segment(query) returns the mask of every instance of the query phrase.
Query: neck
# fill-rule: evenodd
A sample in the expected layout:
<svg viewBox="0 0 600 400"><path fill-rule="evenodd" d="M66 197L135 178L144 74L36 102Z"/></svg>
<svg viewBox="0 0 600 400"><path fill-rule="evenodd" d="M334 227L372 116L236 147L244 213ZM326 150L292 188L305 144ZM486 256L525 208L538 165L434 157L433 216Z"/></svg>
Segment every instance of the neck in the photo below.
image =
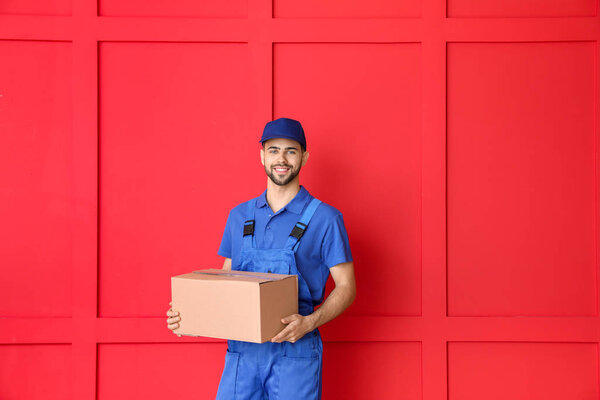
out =
<svg viewBox="0 0 600 400"><path fill-rule="evenodd" d="M284 186L275 185L268 177L266 199L273 212L277 212L286 205L296 196L300 189L299 180L297 176L293 181Z"/></svg>

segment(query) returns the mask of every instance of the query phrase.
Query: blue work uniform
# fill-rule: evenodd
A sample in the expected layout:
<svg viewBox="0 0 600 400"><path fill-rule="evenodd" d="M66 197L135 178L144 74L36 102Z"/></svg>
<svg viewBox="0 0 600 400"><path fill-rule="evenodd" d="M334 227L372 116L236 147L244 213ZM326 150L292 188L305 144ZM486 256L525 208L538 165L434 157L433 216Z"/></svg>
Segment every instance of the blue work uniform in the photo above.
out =
<svg viewBox="0 0 600 400"><path fill-rule="evenodd" d="M232 259L232 269L298 275L299 312L302 316L311 314L315 306L322 302L330 268L340 263L352 261L352 257L342 215L339 211L311 196L301 185L299 193L284 207L275 214L266 202L266 190L261 196L239 205L230 212L218 254ZM223 372L217 395L217 400L264 400L321 399L322 340L316 328L294 343L289 342L277 343L266 342L261 344L229 340Z"/></svg>

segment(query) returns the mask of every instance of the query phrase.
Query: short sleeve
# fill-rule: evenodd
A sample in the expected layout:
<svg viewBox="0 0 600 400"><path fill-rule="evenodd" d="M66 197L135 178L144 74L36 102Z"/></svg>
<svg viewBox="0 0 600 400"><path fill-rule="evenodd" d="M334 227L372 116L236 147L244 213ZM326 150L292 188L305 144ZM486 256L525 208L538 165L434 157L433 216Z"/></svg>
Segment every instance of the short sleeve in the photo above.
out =
<svg viewBox="0 0 600 400"><path fill-rule="evenodd" d="M353 261L350 249L349 241L342 214L338 212L332 219L325 232L321 248L321 255L323 264L330 268L341 263L349 262Z"/></svg>
<svg viewBox="0 0 600 400"><path fill-rule="evenodd" d="M232 232L231 234L232 226L231 228L232 222L232 212L230 212L226 223L225 228L220 246L218 250L218 254L224 257L228 258L232 258Z"/></svg>

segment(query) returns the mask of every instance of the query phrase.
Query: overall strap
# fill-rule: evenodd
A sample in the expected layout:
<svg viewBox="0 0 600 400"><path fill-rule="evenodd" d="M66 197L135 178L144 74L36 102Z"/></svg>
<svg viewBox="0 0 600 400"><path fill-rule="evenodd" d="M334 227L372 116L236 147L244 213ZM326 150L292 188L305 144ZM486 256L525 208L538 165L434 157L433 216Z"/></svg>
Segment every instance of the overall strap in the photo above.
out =
<svg viewBox="0 0 600 400"><path fill-rule="evenodd" d="M255 221L255 211L256 199L254 198L249 200L247 204L246 217L243 227L243 241L242 248L251 248L255 247L255 239L254 235Z"/></svg>
<svg viewBox="0 0 600 400"><path fill-rule="evenodd" d="M295 254L299 245L299 241L306 229L317 208L321 203L321 201L315 198L313 198L304 211L301 216L298 222L296 223L289 236L285 248L288 249L292 249Z"/></svg>

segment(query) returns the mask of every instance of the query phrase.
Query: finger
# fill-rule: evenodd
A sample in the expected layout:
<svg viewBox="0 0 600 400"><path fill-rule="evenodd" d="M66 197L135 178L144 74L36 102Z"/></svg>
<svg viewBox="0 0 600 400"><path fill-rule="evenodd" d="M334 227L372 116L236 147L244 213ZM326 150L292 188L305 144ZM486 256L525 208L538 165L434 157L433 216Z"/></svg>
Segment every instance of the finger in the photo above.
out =
<svg viewBox="0 0 600 400"><path fill-rule="evenodd" d="M283 340L281 340L282 336L279 334L277 335L271 339L271 342L275 343L279 343Z"/></svg>
<svg viewBox="0 0 600 400"><path fill-rule="evenodd" d="M170 324L168 325L168 329L174 330L178 328L179 328L179 324L177 323L173 323L175 324Z"/></svg>
<svg viewBox="0 0 600 400"><path fill-rule="evenodd" d="M299 333L301 332L296 332L295 334L290 336L288 339L291 343L294 343L302 338L305 334Z"/></svg>
<svg viewBox="0 0 600 400"><path fill-rule="evenodd" d="M283 336L281 332L280 333L276 335L276 336L271 339L271 343L272 342L276 343L281 342L281 339Z"/></svg>
<svg viewBox="0 0 600 400"><path fill-rule="evenodd" d="M171 324L177 322L181 321L181 319L182 318L178 317L167 318L167 323Z"/></svg>
<svg viewBox="0 0 600 400"><path fill-rule="evenodd" d="M298 314L292 314L281 319L282 323L287 324L292 322L302 317Z"/></svg>
<svg viewBox="0 0 600 400"><path fill-rule="evenodd" d="M297 327L296 326L297 324L293 323L296 321L293 321L285 327L276 337L277 338L276 342L282 342L288 340L288 338L292 336L294 333Z"/></svg>
<svg viewBox="0 0 600 400"><path fill-rule="evenodd" d="M272 342L278 342L289 341L293 343L300 339L304 334L302 331L303 321L301 320L305 317L299 314L292 314L281 319L282 323L287 323L287 326L280 332L276 336L271 339Z"/></svg>
<svg viewBox="0 0 600 400"><path fill-rule="evenodd" d="M290 334L293 330L292 327L289 326L285 328L270 341L275 342L280 342L285 340Z"/></svg>
<svg viewBox="0 0 600 400"><path fill-rule="evenodd" d="M172 304L172 302L169 302L170 307Z"/></svg>
<svg viewBox="0 0 600 400"><path fill-rule="evenodd" d="M294 332L290 332L290 333L286 335L286 336L281 339L281 342L285 342L286 341L294 343L295 341L295 334Z"/></svg>
<svg viewBox="0 0 600 400"><path fill-rule="evenodd" d="M303 335L300 330L298 326L294 325L288 325L289 330L286 327L286 332L281 332L286 334L279 340L283 341L288 341L294 343L302 337Z"/></svg>

